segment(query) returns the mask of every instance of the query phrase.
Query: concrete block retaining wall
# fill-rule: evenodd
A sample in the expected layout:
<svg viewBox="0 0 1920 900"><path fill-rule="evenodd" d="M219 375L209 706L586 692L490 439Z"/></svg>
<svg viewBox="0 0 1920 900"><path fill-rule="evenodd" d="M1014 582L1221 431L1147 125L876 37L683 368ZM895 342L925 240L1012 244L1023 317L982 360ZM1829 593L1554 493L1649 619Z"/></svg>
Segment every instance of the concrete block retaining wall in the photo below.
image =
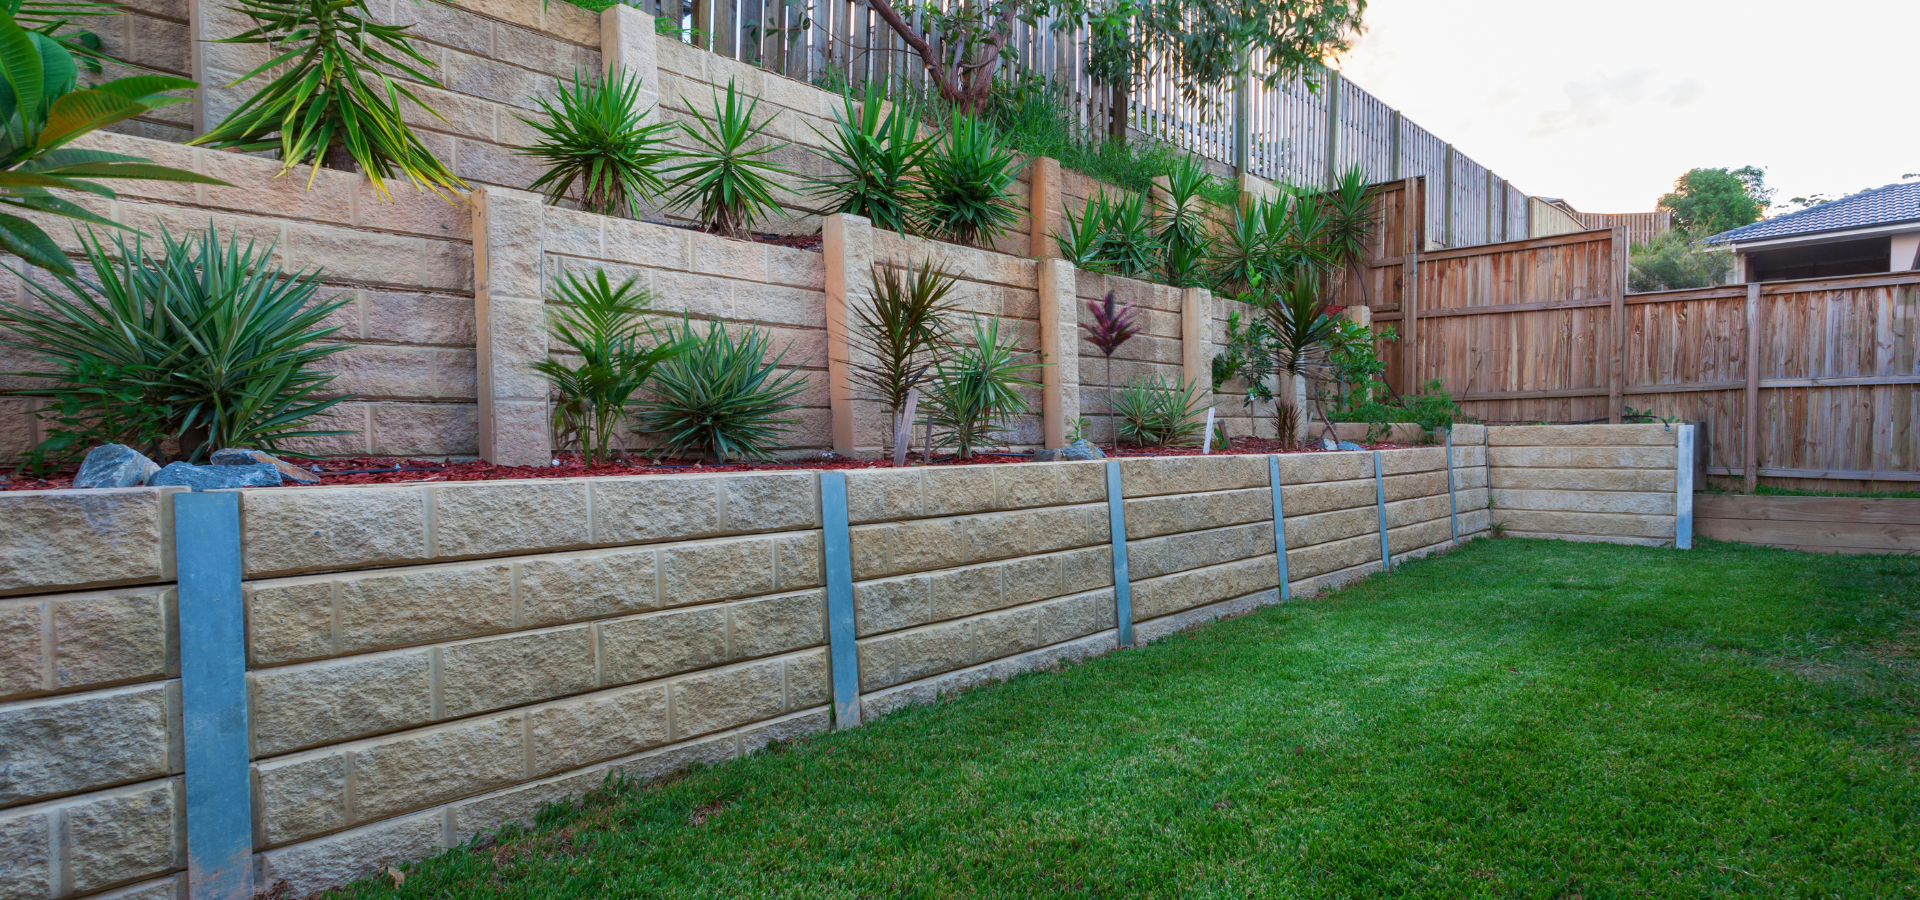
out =
<svg viewBox="0 0 1920 900"><path fill-rule="evenodd" d="M298 894L433 852L595 785L614 770L648 778L831 727L827 568L821 472L795 472L244 490L237 508L245 629L247 752L256 883L284 880ZM80 897L123 888L177 897L186 860L180 617L169 489L0 493L0 798L0 880L14 897ZM845 477L858 714L864 719L1027 669L1106 652L1118 643L1107 462L849 471ZM1278 600L1268 456L1137 458L1117 462L1130 566L1130 625L1138 642ZM1384 450L1378 496L1371 452L1279 456L1291 591L1301 595L1381 568L1380 500L1394 560L1434 552L1453 540L1443 449ZM1462 539L1486 533L1487 460L1480 429L1464 426L1454 437L1454 491Z"/></svg>
<svg viewBox="0 0 1920 900"><path fill-rule="evenodd" d="M1497 426L1486 428L1492 491L1492 520L1512 536L1662 545L1691 541L1692 465L1691 424L1653 424L1627 425L1537 426Z"/></svg>

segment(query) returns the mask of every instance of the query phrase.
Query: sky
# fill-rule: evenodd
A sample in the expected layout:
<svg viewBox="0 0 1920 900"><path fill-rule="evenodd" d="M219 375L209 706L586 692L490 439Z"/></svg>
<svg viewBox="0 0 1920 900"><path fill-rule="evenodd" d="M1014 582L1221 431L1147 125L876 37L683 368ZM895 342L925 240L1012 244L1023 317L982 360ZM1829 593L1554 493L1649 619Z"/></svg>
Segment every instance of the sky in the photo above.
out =
<svg viewBox="0 0 1920 900"><path fill-rule="evenodd" d="M1368 0L1365 31L1339 65L1352 81L1529 194L1562 197L1587 213L1648 211L1679 175L1694 167L1763 167L1777 203L1814 193L1841 196L1920 172L1920 0L1604 0Z"/></svg>

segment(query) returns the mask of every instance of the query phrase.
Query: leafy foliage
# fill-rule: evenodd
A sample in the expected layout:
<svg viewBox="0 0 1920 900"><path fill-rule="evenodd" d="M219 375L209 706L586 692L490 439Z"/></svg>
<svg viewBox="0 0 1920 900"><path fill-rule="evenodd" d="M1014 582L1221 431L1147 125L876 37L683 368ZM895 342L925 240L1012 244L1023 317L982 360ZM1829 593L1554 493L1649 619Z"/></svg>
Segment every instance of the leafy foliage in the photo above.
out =
<svg viewBox="0 0 1920 900"><path fill-rule="evenodd" d="M1135 445L1160 447L1195 442L1205 427L1204 420L1196 416L1207 408L1197 381L1167 380L1158 376L1128 380L1113 397L1111 403L1119 418L1117 436Z"/></svg>
<svg viewBox="0 0 1920 900"><path fill-rule="evenodd" d="M196 461L211 449L240 446L279 449L285 440L346 433L310 429L308 422L351 395L321 396L334 377L313 365L347 345L321 342L337 329L323 324L347 299L316 299L321 272L307 269L288 276L271 264L275 247L225 242L210 228L189 241L178 241L163 231L161 257L151 256L137 237L130 247L116 235L111 248L89 233L82 239L93 279L56 274L57 289L22 277L39 309L0 300L0 322L13 332L4 342L47 364L49 371L12 373L48 384L12 393L55 400L56 435L40 456L52 459L103 440L137 441L153 455L160 455L159 437L178 439L178 457Z"/></svg>
<svg viewBox="0 0 1920 900"><path fill-rule="evenodd" d="M1271 389L1264 379L1272 370L1271 350L1272 336L1266 318L1261 316L1243 316L1238 310L1228 314L1226 339L1222 350L1209 361L1213 391L1218 394L1228 382L1239 379L1245 383L1245 404L1250 407L1255 400L1270 401L1274 398Z"/></svg>
<svg viewBox="0 0 1920 900"><path fill-rule="evenodd" d="M1423 384L1420 392L1409 398L1397 398L1391 402L1378 399L1365 399L1348 406L1337 408L1327 413L1333 421L1371 423L1378 427L1369 429L1368 442L1374 442L1384 438L1389 432L1388 425L1399 423L1415 423L1429 432L1438 428L1451 428L1455 423L1472 421L1437 379Z"/></svg>
<svg viewBox="0 0 1920 900"><path fill-rule="evenodd" d="M1376 342L1392 343L1398 339L1397 331L1390 327L1377 332L1350 319L1342 317L1337 320L1335 333L1329 338L1328 379L1333 385L1335 405L1344 406L1372 399L1386 387L1381 377L1386 372L1386 362L1378 356Z"/></svg>
<svg viewBox="0 0 1920 900"><path fill-rule="evenodd" d="M895 103L889 108L879 87L871 82L858 104L851 96L843 97L843 110L837 111L834 133L821 135L832 148L828 158L842 168L842 175L816 179L810 195L828 202L828 212L853 214L868 218L876 227L904 234L917 231L914 214L920 201L919 171L936 140L918 136L918 119L912 110Z"/></svg>
<svg viewBox="0 0 1920 900"><path fill-rule="evenodd" d="M756 122L758 97L744 103L735 82L730 78L723 98L716 89L712 117L696 116L697 127L686 127L687 135L699 146L686 154L687 161L666 170L675 174L670 187L676 192L670 202L676 206L694 211L694 216L707 231L734 237L749 237L757 220L778 214L773 175L792 175L788 169L765 159L789 145L765 141L763 136L772 119Z"/></svg>
<svg viewBox="0 0 1920 900"><path fill-rule="evenodd" d="M1109 430L1114 434L1117 448L1118 433L1114 428L1112 357L1117 350L1140 331L1135 308L1131 303L1122 306L1117 304L1115 293L1110 291L1103 299L1087 301L1093 321L1080 323L1084 336L1102 355L1106 362L1106 380L1109 410L1108 415Z"/></svg>
<svg viewBox="0 0 1920 900"><path fill-rule="evenodd" d="M641 81L622 68L614 81L586 81L577 69L571 82L558 81L557 103L544 97L536 98L544 116L521 119L543 137L532 145L516 148L517 153L543 161L548 167L529 187L555 203L578 189L583 209L599 214L640 218L640 200L658 198L667 188L656 170L676 155L665 144L678 128L668 121L645 122L648 111L640 106Z"/></svg>
<svg viewBox="0 0 1920 900"><path fill-rule="evenodd" d="M935 148L926 156L923 168L923 206L921 218L929 232L960 244L987 247L1018 220L1019 210L1012 199L1012 189L1021 167L1011 151L1002 146L996 128L986 120L956 111Z"/></svg>
<svg viewBox="0 0 1920 900"><path fill-rule="evenodd" d="M1725 283L1732 272L1735 254L1724 248L1704 248L1696 246L1683 231L1674 230L1657 236L1650 241L1631 247L1629 254L1629 291L1644 292L1704 287Z"/></svg>
<svg viewBox="0 0 1920 900"><path fill-rule="evenodd" d="M1188 157L1168 177L1166 210L1158 217L1155 238L1164 255L1164 279L1167 284L1184 287L1199 286L1212 243L1205 206L1205 189L1209 179L1196 158Z"/></svg>
<svg viewBox="0 0 1920 900"><path fill-rule="evenodd" d="M398 173L420 189L444 196L468 186L426 147L403 120L403 106L411 105L439 117L405 81L440 87L428 71L436 64L412 45L408 26L381 23L364 0L235 0L233 8L249 17L256 27L221 42L265 45L276 55L236 80L235 84L277 71L269 83L193 143L246 152L278 151L284 173L303 163L317 167L337 151L356 163L382 197L389 196L385 181Z"/></svg>
<svg viewBox="0 0 1920 900"><path fill-rule="evenodd" d="M134 179L222 185L225 181L154 164L143 158L101 151L66 148L76 138L150 111L188 100L167 92L195 87L193 81L148 74L114 80L91 89L75 90L78 68L67 48L43 32L26 30L10 13L0 12L0 159L0 205L116 228L124 227L48 190L54 188L80 191L111 199L116 195L101 180ZM74 268L50 237L36 224L18 216L0 212L0 247L32 264L63 275L74 276ZM45 14L51 7L37 5L27 8Z"/></svg>
<svg viewBox="0 0 1920 900"><path fill-rule="evenodd" d="M659 438L656 456L673 457L699 451L710 463L730 459L771 460L779 436L798 422L786 415L800 406L790 401L806 387L806 377L793 369L779 370L791 345L774 352L769 332L746 326L737 336L720 322L708 322L702 335L691 320L683 318L678 325L668 324L665 339L684 348L655 368L651 384L652 398L643 405L637 418L639 430Z"/></svg>
<svg viewBox="0 0 1920 900"><path fill-rule="evenodd" d="M1734 169L1720 168L1695 168L1676 179L1673 191L1660 197L1656 208L1673 212L1674 227L1694 239L1700 239L1757 221L1763 216L1774 193L1764 185L1764 169L1747 166Z"/></svg>
<svg viewBox="0 0 1920 900"><path fill-rule="evenodd" d="M1368 179L1360 165L1356 164L1342 173L1333 188L1318 198L1320 210L1318 237L1322 244L1322 254L1332 265L1345 267L1348 275L1359 282L1370 306L1371 291L1362 266L1368 259L1377 227L1377 222L1372 210Z"/></svg>
<svg viewBox="0 0 1920 900"><path fill-rule="evenodd" d="M630 277L616 287L603 270L596 270L590 279L570 272L554 285L554 294L563 305L549 313L550 332L579 355L573 363L549 357L531 364L554 389L553 425L559 446L575 446L586 463L609 459L627 406L658 365L684 351L682 344L661 340L644 318L653 298ZM641 341L643 329L651 344Z"/></svg>
<svg viewBox="0 0 1920 900"><path fill-rule="evenodd" d="M979 447L1002 445L996 436L1010 419L1032 412L1031 402L1020 392L1041 387L1030 375L1043 367L1041 363L1027 361L1038 356L1034 351L1017 350L1017 334L1001 334L1001 318L972 319L970 339L956 344L936 365L936 379L930 405L930 420L939 435L938 446L954 448L958 459L969 460Z"/></svg>
<svg viewBox="0 0 1920 900"><path fill-rule="evenodd" d="M1109 140L1085 126L1064 99L1062 88L1042 76L1005 80L996 86L983 113L993 120L1010 148L1025 156L1055 158L1062 167L1136 193L1149 193L1156 177L1171 177L1176 170L1193 160L1193 155L1157 136L1132 135L1126 142ZM1238 187L1227 179L1206 175L1200 194L1214 205L1225 208L1237 203Z"/></svg>
<svg viewBox="0 0 1920 900"><path fill-rule="evenodd" d="M888 434L899 434L909 392L929 379L949 338L948 318L955 310L950 298L956 279L929 261L906 272L876 265L872 274L872 288L868 302L853 305L853 327L848 339L869 361L856 361L851 367L852 382L888 407L892 426Z"/></svg>
<svg viewBox="0 0 1920 900"><path fill-rule="evenodd" d="M1301 273L1272 292L1256 295L1254 302L1265 316L1272 341L1272 358L1276 371L1288 377L1282 379L1282 402L1275 405L1276 432L1283 441L1291 441L1309 412L1295 404L1292 378L1304 376L1310 380L1323 374L1331 341L1339 331L1339 320L1325 300L1318 279L1310 273Z"/></svg>

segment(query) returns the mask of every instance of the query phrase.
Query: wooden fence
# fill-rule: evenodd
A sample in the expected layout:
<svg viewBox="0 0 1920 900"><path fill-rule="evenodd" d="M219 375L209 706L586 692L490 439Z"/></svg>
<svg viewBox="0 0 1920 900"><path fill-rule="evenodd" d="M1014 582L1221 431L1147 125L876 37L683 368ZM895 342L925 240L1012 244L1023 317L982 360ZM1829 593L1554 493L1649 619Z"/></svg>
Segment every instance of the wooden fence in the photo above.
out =
<svg viewBox="0 0 1920 900"><path fill-rule="evenodd" d="M1920 499L1703 494L1695 498L1695 534L1705 537L1818 552L1843 553L1920 553Z"/></svg>

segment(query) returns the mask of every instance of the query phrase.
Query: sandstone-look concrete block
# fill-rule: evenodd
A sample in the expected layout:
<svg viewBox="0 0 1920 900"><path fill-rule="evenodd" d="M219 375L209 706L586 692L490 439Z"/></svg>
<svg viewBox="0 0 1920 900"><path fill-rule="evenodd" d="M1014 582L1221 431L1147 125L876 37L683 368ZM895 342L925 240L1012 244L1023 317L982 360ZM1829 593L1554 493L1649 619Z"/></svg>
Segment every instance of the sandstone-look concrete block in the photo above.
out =
<svg viewBox="0 0 1920 900"><path fill-rule="evenodd" d="M1414 523L1446 518L1449 513L1448 500L1444 493L1437 496L1424 496L1406 500L1389 502L1386 507L1387 521L1389 530Z"/></svg>
<svg viewBox="0 0 1920 900"><path fill-rule="evenodd" d="M589 483L592 493L596 540L601 543L634 543L664 540L681 540L718 534L724 530L719 478L711 476L657 476L649 477L591 479Z"/></svg>
<svg viewBox="0 0 1920 900"><path fill-rule="evenodd" d="M451 723L383 739L353 750L353 819L359 822L371 821L510 784L526 777L523 715L517 714Z"/></svg>
<svg viewBox="0 0 1920 900"><path fill-rule="evenodd" d="M172 578L171 489L131 488L78 491L25 491L0 493L0 546L8 549L0 555L0 595L28 593L33 591L163 581Z"/></svg>
<svg viewBox="0 0 1920 900"><path fill-rule="evenodd" d="M1451 526L1446 518L1423 521L1389 530L1389 547L1398 564L1400 555L1451 542Z"/></svg>
<svg viewBox="0 0 1920 900"><path fill-rule="evenodd" d="M1237 597L1278 586L1278 564L1266 557L1253 557L1221 565L1190 570L1158 578L1135 581L1132 588L1133 609L1136 621L1144 621L1210 603Z"/></svg>
<svg viewBox="0 0 1920 900"><path fill-rule="evenodd" d="M1371 481L1373 474L1371 452L1341 452L1337 453L1305 453L1283 454L1278 457L1282 486L1295 486L1338 481L1361 480Z"/></svg>
<svg viewBox="0 0 1920 900"><path fill-rule="evenodd" d="M825 644L825 591L814 590L800 593L748 600L729 605L729 636L728 659L734 660L778 654Z"/></svg>
<svg viewBox="0 0 1920 900"><path fill-rule="evenodd" d="M53 645L56 649L53 668L54 690L158 678L177 673L178 663L173 653L174 593L170 588L129 592L106 592L61 597L51 608Z"/></svg>
<svg viewBox="0 0 1920 900"><path fill-rule="evenodd" d="M0 812L0 897L9 900L41 900L55 895L56 874L52 866L55 857L53 832L57 812L49 807L38 807L23 811Z"/></svg>
<svg viewBox="0 0 1920 900"><path fill-rule="evenodd" d="M731 532L754 532L820 528L817 474L812 472L767 472L725 476L720 479L725 503L725 528Z"/></svg>
<svg viewBox="0 0 1920 900"><path fill-rule="evenodd" d="M1004 588L1004 564L991 563L983 565L937 572L929 577L933 620L941 620L964 617L1008 605Z"/></svg>
<svg viewBox="0 0 1920 900"><path fill-rule="evenodd" d="M1064 462L1041 465L993 466L997 494L996 505L999 509L1010 510L1044 506L1104 503L1106 498L1105 463L1100 461Z"/></svg>
<svg viewBox="0 0 1920 900"><path fill-rule="evenodd" d="M1446 453L1442 446L1380 451L1383 476L1391 476L1433 471L1444 471L1446 464Z"/></svg>
<svg viewBox="0 0 1920 900"><path fill-rule="evenodd" d="M339 584L337 652L346 653L413 645L506 630L514 625L511 563L489 562L426 566L346 579Z"/></svg>
<svg viewBox="0 0 1920 900"><path fill-rule="evenodd" d="M432 490L434 555L438 557L491 556L584 546L591 541L587 482L568 479L518 482L479 482L435 486Z"/></svg>
<svg viewBox="0 0 1920 900"><path fill-rule="evenodd" d="M1111 590L1098 590L1061 599L1038 606L1041 615L1040 640L1041 645L1053 645L1116 627L1114 603Z"/></svg>
<svg viewBox="0 0 1920 900"><path fill-rule="evenodd" d="M486 187L473 192L475 296L482 456L499 465L536 465L548 462L551 444L547 417L526 414L534 407L544 408L548 388L527 367L548 355L543 303L543 259L545 215L539 196L525 192ZM503 415L511 407L515 415Z"/></svg>
<svg viewBox="0 0 1920 900"><path fill-rule="evenodd" d="M1047 449L1058 449L1069 445L1068 435L1083 413L1079 359L1079 302L1075 287L1075 269L1071 263L1063 259L1044 258L1036 266L1036 317L1038 321L1039 342L1037 348L1046 367L1041 372L1042 438ZM1041 255L1047 257L1058 256L1051 239L1046 239L1050 249ZM1036 218L1043 223L1053 211ZM1036 185L1045 183L1045 178L1036 178Z"/></svg>
<svg viewBox="0 0 1920 900"><path fill-rule="evenodd" d="M977 643L973 650L972 662L982 662L1009 657L1041 646L1042 610L1035 607L1022 608L988 613L975 620L974 629Z"/></svg>
<svg viewBox="0 0 1920 900"><path fill-rule="evenodd" d="M444 817L438 810L388 820L261 854L259 884L287 883L289 892L302 895L345 883L388 866L426 858L441 848L444 841Z"/></svg>
<svg viewBox="0 0 1920 900"><path fill-rule="evenodd" d="M440 716L452 718L578 693L591 689L596 683L594 637L590 625L582 625L554 630L526 633L445 645L436 649L440 655Z"/></svg>
<svg viewBox="0 0 1920 900"><path fill-rule="evenodd" d="M1676 495L1669 493L1613 491L1536 490L1500 490L1495 493L1494 500L1497 508L1588 513L1622 513L1648 515L1673 515L1676 507Z"/></svg>
<svg viewBox="0 0 1920 900"><path fill-rule="evenodd" d="M656 550L623 548L538 557L516 563L521 607L520 625L534 627L656 609Z"/></svg>
<svg viewBox="0 0 1920 900"><path fill-rule="evenodd" d="M161 682L14 703L0 709L0 804L14 805L35 799L172 774L180 766L172 744L169 726L178 702L178 682Z"/></svg>
<svg viewBox="0 0 1920 900"><path fill-rule="evenodd" d="M861 691L869 691L926 677L966 666L975 661L975 619L961 619L922 627L864 640L858 644Z"/></svg>
<svg viewBox="0 0 1920 900"><path fill-rule="evenodd" d="M184 793L182 779L174 778L90 796L66 807L65 860L73 893L87 892L156 875L185 864L184 831Z"/></svg>
<svg viewBox="0 0 1920 900"><path fill-rule="evenodd" d="M927 623L933 619L930 592L931 576L918 574L894 578L856 583L854 588L856 635L863 637Z"/></svg>
<svg viewBox="0 0 1920 900"><path fill-rule="evenodd" d="M1676 532L1674 515L1641 515L1608 513L1556 512L1502 509L1497 504L1499 495L1496 491L1496 503L1492 521L1502 523L1509 533L1521 532L1543 535L1572 535L1637 537L1671 540Z"/></svg>
<svg viewBox="0 0 1920 900"><path fill-rule="evenodd" d="M1060 554L1062 574L1062 594L1077 593L1113 585L1112 550L1108 544L1068 552Z"/></svg>
<svg viewBox="0 0 1920 900"><path fill-rule="evenodd" d="M1106 511L1103 505L1047 508L854 527L850 532L855 579L867 579L1074 548L1106 540Z"/></svg>
<svg viewBox="0 0 1920 900"><path fill-rule="evenodd" d="M1371 478L1361 480L1299 483L1283 483L1282 499L1286 519L1330 511L1371 507L1375 502L1375 487Z"/></svg>
<svg viewBox="0 0 1920 900"><path fill-rule="evenodd" d="M1583 447L1676 446L1678 431L1663 424L1637 424L1603 425L1499 426L1487 427L1487 443L1493 447Z"/></svg>
<svg viewBox="0 0 1920 900"><path fill-rule="evenodd" d="M787 686L787 709L799 710L828 704L830 697L828 650L821 648L784 657Z"/></svg>
<svg viewBox="0 0 1920 900"><path fill-rule="evenodd" d="M51 606L51 601L44 597L0 604L0 698L9 698L50 689L47 661L46 632L42 621Z"/></svg>
<svg viewBox="0 0 1920 900"><path fill-rule="evenodd" d="M1190 569L1214 565L1263 554L1270 557L1274 552L1271 521L1224 528L1163 536L1128 543L1129 575L1136 579L1150 578Z"/></svg>
<svg viewBox="0 0 1920 900"><path fill-rule="evenodd" d="M1286 546L1291 549L1368 534L1378 535L1378 512L1371 506L1303 516L1288 515L1285 520Z"/></svg>
<svg viewBox="0 0 1920 900"><path fill-rule="evenodd" d="M923 496L923 514L932 516L959 515L992 510L995 506L996 494L993 473L990 466L963 466L961 467L924 469Z"/></svg>
<svg viewBox="0 0 1920 900"><path fill-rule="evenodd" d="M743 538L710 542L669 545L658 550L663 606L679 606L768 593L774 591L774 541L768 538Z"/></svg>
<svg viewBox="0 0 1920 900"><path fill-rule="evenodd" d="M1676 488L1676 472L1672 469L1611 469L1607 468L1579 469L1516 468L1496 466L1488 469L1489 485L1497 489L1519 490L1619 491L1672 493Z"/></svg>
<svg viewBox="0 0 1920 900"><path fill-rule="evenodd" d="M812 531L803 533L783 535L774 538L776 589L782 591L824 586L824 544L821 532Z"/></svg>
<svg viewBox="0 0 1920 900"><path fill-rule="evenodd" d="M434 719L431 650L418 649L393 653L383 653L250 672L250 714L253 731L253 756L263 757L408 727ZM512 672L499 672L498 677L511 678Z"/></svg>
<svg viewBox="0 0 1920 900"><path fill-rule="evenodd" d="M423 487L372 486L347 488L331 487L245 491L241 495L241 531L246 576L255 577L318 570L343 570L425 560L429 555L427 536L428 490Z"/></svg>
<svg viewBox="0 0 1920 900"><path fill-rule="evenodd" d="M309 577L284 580L246 583L243 587L243 599L247 607L249 657L252 665L270 665L324 657L335 653L333 619L338 578Z"/></svg>
<svg viewBox="0 0 1920 900"><path fill-rule="evenodd" d="M1381 492L1388 503L1420 497L1445 496L1447 491L1447 477L1444 470L1387 476L1383 480Z"/></svg>
<svg viewBox="0 0 1920 900"><path fill-rule="evenodd" d="M698 673L676 681L672 686L674 739L682 739L771 717L783 711L786 699L784 661L775 659Z"/></svg>
<svg viewBox="0 0 1920 900"><path fill-rule="evenodd" d="M347 807L347 785L350 754L344 750L257 763L253 767L256 789L257 814L265 847L281 846L308 836L339 830L349 823Z"/></svg>
<svg viewBox="0 0 1920 900"><path fill-rule="evenodd" d="M600 626L602 685L627 684L721 664L726 659L726 610L707 607L665 613L649 614L604 622Z"/></svg>
<svg viewBox="0 0 1920 900"><path fill-rule="evenodd" d="M1672 447L1644 446L1612 447L1519 447L1497 445L1489 448L1489 465L1496 468L1516 467L1562 469L1599 468L1636 468L1673 469L1676 463L1676 449Z"/></svg>
<svg viewBox="0 0 1920 900"><path fill-rule="evenodd" d="M1268 483L1267 465L1263 456L1236 456L1131 458L1120 461L1123 493L1127 498L1263 487Z"/></svg>
<svg viewBox="0 0 1920 900"><path fill-rule="evenodd" d="M828 366L830 405L833 412L833 448L841 455L878 454L886 440L886 413L879 403L863 399L853 382L854 367L868 362L867 353L849 342L855 311L870 303L871 273L877 258L875 230L868 219L847 214L835 214L822 219L823 251L825 258L826 325L829 339Z"/></svg>
<svg viewBox="0 0 1920 900"><path fill-rule="evenodd" d="M1479 445L1484 446L1487 442L1487 436L1488 426L1477 424L1456 423L1452 428L1452 442L1456 448L1468 445Z"/></svg>
<svg viewBox="0 0 1920 900"><path fill-rule="evenodd" d="M1293 584L1297 585L1328 574L1370 564L1377 567L1380 561L1380 544L1376 533L1329 541L1296 549L1291 544L1288 551L1289 577Z"/></svg>
<svg viewBox="0 0 1920 900"><path fill-rule="evenodd" d="M1129 540L1140 539L1175 533L1197 531L1272 519L1271 490L1264 488L1195 494L1166 495L1126 501L1126 525Z"/></svg>
<svg viewBox="0 0 1920 900"><path fill-rule="evenodd" d="M662 684L649 684L598 693L539 708L528 715L534 775L539 776L571 769L662 745L669 741L668 687Z"/></svg>
<svg viewBox="0 0 1920 900"><path fill-rule="evenodd" d="M924 468L905 469L869 469L848 471L847 478L849 521L856 524L917 518L924 516L923 485Z"/></svg>

